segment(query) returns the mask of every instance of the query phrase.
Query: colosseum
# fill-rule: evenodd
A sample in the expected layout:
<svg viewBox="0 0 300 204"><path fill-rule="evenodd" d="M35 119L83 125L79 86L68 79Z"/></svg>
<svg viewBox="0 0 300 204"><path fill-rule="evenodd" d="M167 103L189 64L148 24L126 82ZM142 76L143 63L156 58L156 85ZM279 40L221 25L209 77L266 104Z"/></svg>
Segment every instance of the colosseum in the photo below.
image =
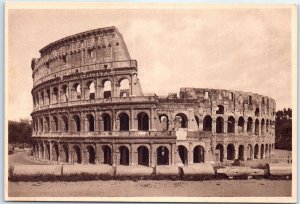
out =
<svg viewBox="0 0 300 204"><path fill-rule="evenodd" d="M253 93L219 89L195 88L180 88L179 93L171 93L164 97L153 94L143 93L141 84L138 77L138 62L131 58L122 35L116 27L107 27L88 31L66 37L49 44L40 50L40 57L33 59L31 63L33 83L32 93L33 103L32 121L33 127L33 154L35 159L53 163L90 164L129 165L129 166L140 165L153 167L157 165L188 165L196 163L207 163L232 162L237 159L244 160L264 159L271 156L274 150L275 134L275 101L269 97Z"/></svg>

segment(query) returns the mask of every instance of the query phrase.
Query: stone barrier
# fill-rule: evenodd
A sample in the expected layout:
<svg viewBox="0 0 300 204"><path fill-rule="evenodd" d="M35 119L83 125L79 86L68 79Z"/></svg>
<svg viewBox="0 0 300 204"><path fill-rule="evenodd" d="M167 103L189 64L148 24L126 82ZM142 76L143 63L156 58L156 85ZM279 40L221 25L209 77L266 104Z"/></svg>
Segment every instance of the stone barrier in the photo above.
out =
<svg viewBox="0 0 300 204"><path fill-rule="evenodd" d="M183 175L186 176L205 176L203 175L208 176L208 175L213 176L215 175L215 172L213 166L210 164L192 164L190 165L189 165L181 167Z"/></svg>
<svg viewBox="0 0 300 204"><path fill-rule="evenodd" d="M15 165L11 168L13 168L12 172L10 172L12 177L28 177L47 176L61 176L62 172L62 165Z"/></svg>
<svg viewBox="0 0 300 204"><path fill-rule="evenodd" d="M155 168L155 175L158 176L179 176L179 167L176 165L157 165Z"/></svg>
<svg viewBox="0 0 300 204"><path fill-rule="evenodd" d="M226 175L227 177L231 177L248 176L264 176L266 173L264 169L256 169L248 167L244 167L230 166L232 167L228 167L217 169L217 174L220 175Z"/></svg>
<svg viewBox="0 0 300 204"><path fill-rule="evenodd" d="M153 171L154 171L152 167L143 166L141 165L135 166L131 166L117 165L116 167L116 171L115 175L118 176L132 177L137 176L149 176L153 175Z"/></svg>
<svg viewBox="0 0 300 204"><path fill-rule="evenodd" d="M104 164L100 165L63 165L62 174L62 176L83 175L81 174L89 175L102 176L106 176L110 177L114 176L114 169L112 166Z"/></svg>
<svg viewBox="0 0 300 204"><path fill-rule="evenodd" d="M284 163L268 163L267 166L269 174L273 176L280 176L291 175L292 173L292 164Z"/></svg>

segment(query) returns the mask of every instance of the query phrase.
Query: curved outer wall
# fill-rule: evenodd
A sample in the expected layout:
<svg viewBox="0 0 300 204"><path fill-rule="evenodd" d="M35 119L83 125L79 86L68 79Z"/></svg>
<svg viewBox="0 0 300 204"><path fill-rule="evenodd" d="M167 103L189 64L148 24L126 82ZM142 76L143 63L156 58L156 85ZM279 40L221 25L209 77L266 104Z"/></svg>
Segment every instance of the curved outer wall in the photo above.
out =
<svg viewBox="0 0 300 204"><path fill-rule="evenodd" d="M271 98L255 94L236 91L224 90L192 88L181 88L179 94L170 94L166 97L159 97L154 94L143 94L138 77L137 61L130 58L128 50L121 34L115 27L107 27L89 31L64 38L48 45L40 50L41 57L32 61L32 73L33 83L32 96L34 105L32 115L33 123L34 157L41 160L50 160L51 162L66 163L125 165L143 165L147 166L200 163L205 162L229 162L234 160L261 159L270 156L274 150L275 134L275 101Z"/></svg>

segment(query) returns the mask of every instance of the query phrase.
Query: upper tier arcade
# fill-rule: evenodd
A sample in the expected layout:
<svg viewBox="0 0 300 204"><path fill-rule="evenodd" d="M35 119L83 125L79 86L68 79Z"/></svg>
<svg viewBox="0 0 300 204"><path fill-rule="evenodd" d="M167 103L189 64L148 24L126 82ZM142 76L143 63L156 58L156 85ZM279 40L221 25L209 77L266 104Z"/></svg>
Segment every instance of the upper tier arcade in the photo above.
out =
<svg viewBox="0 0 300 204"><path fill-rule="evenodd" d="M127 47L123 39L122 34L118 31L116 27L106 27L84 32L67 37L51 43L40 50L41 57L32 59L31 67L33 71L32 76L34 86L58 77L62 78L64 76L69 75L74 73L87 72L95 70L120 69L126 69L130 68L137 71L137 64L136 60L131 60Z"/></svg>

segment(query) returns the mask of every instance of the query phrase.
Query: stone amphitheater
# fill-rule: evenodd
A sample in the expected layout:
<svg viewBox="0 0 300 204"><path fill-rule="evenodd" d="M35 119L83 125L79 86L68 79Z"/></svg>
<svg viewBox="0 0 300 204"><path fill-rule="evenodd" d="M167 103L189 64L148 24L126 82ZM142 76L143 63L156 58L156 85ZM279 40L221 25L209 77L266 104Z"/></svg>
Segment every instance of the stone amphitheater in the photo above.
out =
<svg viewBox="0 0 300 204"><path fill-rule="evenodd" d="M116 27L107 27L88 31L69 36L49 44L40 50L40 57L33 59L31 64L33 83L32 93L33 103L32 121L33 127L33 154L35 159L53 163L70 164L91 164L126 165L131 166L140 165L152 167L159 165L188 165L196 163L209 163L232 162L236 160L248 160L263 159L271 156L274 150L275 134L275 101L269 97L253 93L218 89L196 88L181 88L179 94L171 93L164 97L153 94L143 93L138 76L138 62L131 58L122 35Z"/></svg>

